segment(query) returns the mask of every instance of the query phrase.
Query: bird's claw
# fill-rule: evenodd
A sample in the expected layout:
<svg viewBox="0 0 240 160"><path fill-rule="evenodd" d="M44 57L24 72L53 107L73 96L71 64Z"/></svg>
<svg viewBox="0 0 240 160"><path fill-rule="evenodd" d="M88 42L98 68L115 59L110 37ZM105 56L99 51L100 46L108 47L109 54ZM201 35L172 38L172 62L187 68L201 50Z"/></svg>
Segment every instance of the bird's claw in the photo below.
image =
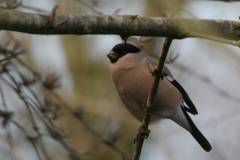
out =
<svg viewBox="0 0 240 160"><path fill-rule="evenodd" d="M154 65L153 64L153 68L154 66L153 71L150 67L149 61L148 63L147 61L148 70L149 68L149 73L148 73L151 77L155 76L158 72L158 70L156 66ZM164 74L162 73L161 73L160 78L161 82L164 78Z"/></svg>
<svg viewBox="0 0 240 160"><path fill-rule="evenodd" d="M153 71L150 67L150 65L148 61L147 63L149 71L149 73L148 74L152 77L156 74L157 68L154 68ZM155 65L152 66L155 67Z"/></svg>
<svg viewBox="0 0 240 160"><path fill-rule="evenodd" d="M160 78L161 82L164 78L165 77L163 73L161 73Z"/></svg>
<svg viewBox="0 0 240 160"><path fill-rule="evenodd" d="M152 77L155 76L158 71L158 70L154 65L154 68L152 72L152 76L151 74Z"/></svg>
<svg viewBox="0 0 240 160"><path fill-rule="evenodd" d="M152 72L151 74L153 74L150 76L154 76L159 72L157 68L155 67ZM165 77L163 73L162 72L160 76L160 80L161 82L164 78Z"/></svg>
<svg viewBox="0 0 240 160"><path fill-rule="evenodd" d="M148 129L147 130L145 133L142 129L142 127L139 127L138 132L137 130L137 135L134 139L134 145L135 143L136 142L138 137L140 137L144 139L146 139L150 136L148 135L152 132Z"/></svg>
<svg viewBox="0 0 240 160"><path fill-rule="evenodd" d="M146 110L147 106L146 104L143 104L143 106L145 114L151 114L155 112L154 108L153 108L151 109L153 110L149 111Z"/></svg>
<svg viewBox="0 0 240 160"><path fill-rule="evenodd" d="M138 137L137 135L134 139L133 143L135 144L137 140L137 136Z"/></svg>

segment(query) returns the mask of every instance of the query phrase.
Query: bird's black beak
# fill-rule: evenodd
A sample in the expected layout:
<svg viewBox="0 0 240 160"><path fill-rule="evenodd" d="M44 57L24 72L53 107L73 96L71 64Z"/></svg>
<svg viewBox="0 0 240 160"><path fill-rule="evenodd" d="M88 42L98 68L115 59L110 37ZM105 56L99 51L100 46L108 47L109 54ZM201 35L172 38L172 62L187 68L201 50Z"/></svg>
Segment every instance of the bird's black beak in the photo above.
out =
<svg viewBox="0 0 240 160"><path fill-rule="evenodd" d="M112 64L113 63L117 61L119 57L118 56L115 52L111 51L107 54L107 56L110 60Z"/></svg>

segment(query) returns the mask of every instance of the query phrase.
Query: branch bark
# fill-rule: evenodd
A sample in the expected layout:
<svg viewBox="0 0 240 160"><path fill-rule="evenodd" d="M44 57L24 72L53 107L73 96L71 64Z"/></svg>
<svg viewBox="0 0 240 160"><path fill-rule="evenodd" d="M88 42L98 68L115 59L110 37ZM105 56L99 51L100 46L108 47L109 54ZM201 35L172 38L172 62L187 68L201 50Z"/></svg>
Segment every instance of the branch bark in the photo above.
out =
<svg viewBox="0 0 240 160"><path fill-rule="evenodd" d="M240 22L227 20L214 20L194 19L190 19L175 17L137 17L137 15L96 15L64 14L56 15L54 22L58 22L67 18L68 19L67 23L57 27L51 27L48 23L51 16L44 14L39 14L27 13L16 11L0 9L0 30L4 30L15 31L33 34L43 34L47 35L62 34L74 34L78 35L95 34L113 34L125 36L140 36L169 37L175 39L181 39L189 37L193 37L213 40L218 42L227 43L221 39L227 39L229 44L240 46Z"/></svg>
<svg viewBox="0 0 240 160"><path fill-rule="evenodd" d="M145 114L140 131L140 133L148 133L148 127L150 122L151 116L151 114L154 110L154 104L158 89L160 79L162 75L162 71L167 54L172 40L171 38L166 37L160 54L159 57L157 65L154 71L155 74L154 75L152 87L150 92L149 93L147 102L146 107L146 113L148 113L149 114ZM144 138L141 136L139 136L137 135L136 143L134 152L132 160L138 160L140 156L142 147L143 146Z"/></svg>

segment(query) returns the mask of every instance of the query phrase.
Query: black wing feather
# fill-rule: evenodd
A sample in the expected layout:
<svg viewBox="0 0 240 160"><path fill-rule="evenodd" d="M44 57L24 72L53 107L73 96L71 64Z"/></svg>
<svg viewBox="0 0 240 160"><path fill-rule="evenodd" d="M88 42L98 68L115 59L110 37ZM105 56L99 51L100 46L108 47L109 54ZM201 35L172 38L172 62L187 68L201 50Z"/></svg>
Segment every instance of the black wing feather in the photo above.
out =
<svg viewBox="0 0 240 160"><path fill-rule="evenodd" d="M192 132L190 132L191 134L195 139L201 146L205 151L209 152L212 148L209 142L208 141L202 134L195 125L188 114L187 113L185 109L187 109L183 106L181 106L181 108L190 126L192 130Z"/></svg>
<svg viewBox="0 0 240 160"><path fill-rule="evenodd" d="M184 89L183 88L176 80L170 81L169 79L169 82L173 84L181 93L183 97L184 102L185 102L192 112L189 113L192 113L194 115L198 114L198 112L195 106Z"/></svg>
<svg viewBox="0 0 240 160"><path fill-rule="evenodd" d="M198 112L195 106L184 89L183 88L173 77L171 73L165 65L164 65L163 69L163 73L167 80L171 83L179 90L182 95L184 101L187 105L189 108L186 110L190 113L194 115L198 114ZM146 61L156 66L157 64L157 60L151 57L148 57L148 55Z"/></svg>

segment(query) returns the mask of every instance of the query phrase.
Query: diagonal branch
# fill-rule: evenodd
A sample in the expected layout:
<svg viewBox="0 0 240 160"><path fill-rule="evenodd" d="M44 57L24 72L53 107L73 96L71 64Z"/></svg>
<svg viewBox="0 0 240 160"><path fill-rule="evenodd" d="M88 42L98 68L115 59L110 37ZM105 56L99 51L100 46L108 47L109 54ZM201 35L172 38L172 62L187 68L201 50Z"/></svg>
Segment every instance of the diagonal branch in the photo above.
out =
<svg viewBox="0 0 240 160"><path fill-rule="evenodd" d="M165 39L161 52L159 56L158 62L156 67L154 70L154 75L152 87L150 93L149 93L147 102L146 107L146 113L148 113L149 114L145 114L140 131L142 133L147 133L149 124L150 123L151 115L150 113L154 111L154 104L158 89L160 78L161 80L162 75L162 71L167 54L172 40L171 38L165 38ZM137 136L135 149L133 155L133 159L131 160L138 160L140 156L144 140L144 137L140 136Z"/></svg>
<svg viewBox="0 0 240 160"><path fill-rule="evenodd" d="M137 17L137 15L92 15L70 14L60 14L55 16L54 22L59 22L65 19L69 19L66 23L57 27L51 27L46 23L49 21L50 15L42 14L25 13L23 12L0 9L0 30L5 30L23 32L33 34L74 34L78 35L95 34L121 35L125 37L132 36L139 36L170 37L176 39L181 39L191 37L208 39L233 45L240 46L240 22L227 20L214 20L194 19L190 19L175 17ZM223 40L223 38L228 40L227 42Z"/></svg>

